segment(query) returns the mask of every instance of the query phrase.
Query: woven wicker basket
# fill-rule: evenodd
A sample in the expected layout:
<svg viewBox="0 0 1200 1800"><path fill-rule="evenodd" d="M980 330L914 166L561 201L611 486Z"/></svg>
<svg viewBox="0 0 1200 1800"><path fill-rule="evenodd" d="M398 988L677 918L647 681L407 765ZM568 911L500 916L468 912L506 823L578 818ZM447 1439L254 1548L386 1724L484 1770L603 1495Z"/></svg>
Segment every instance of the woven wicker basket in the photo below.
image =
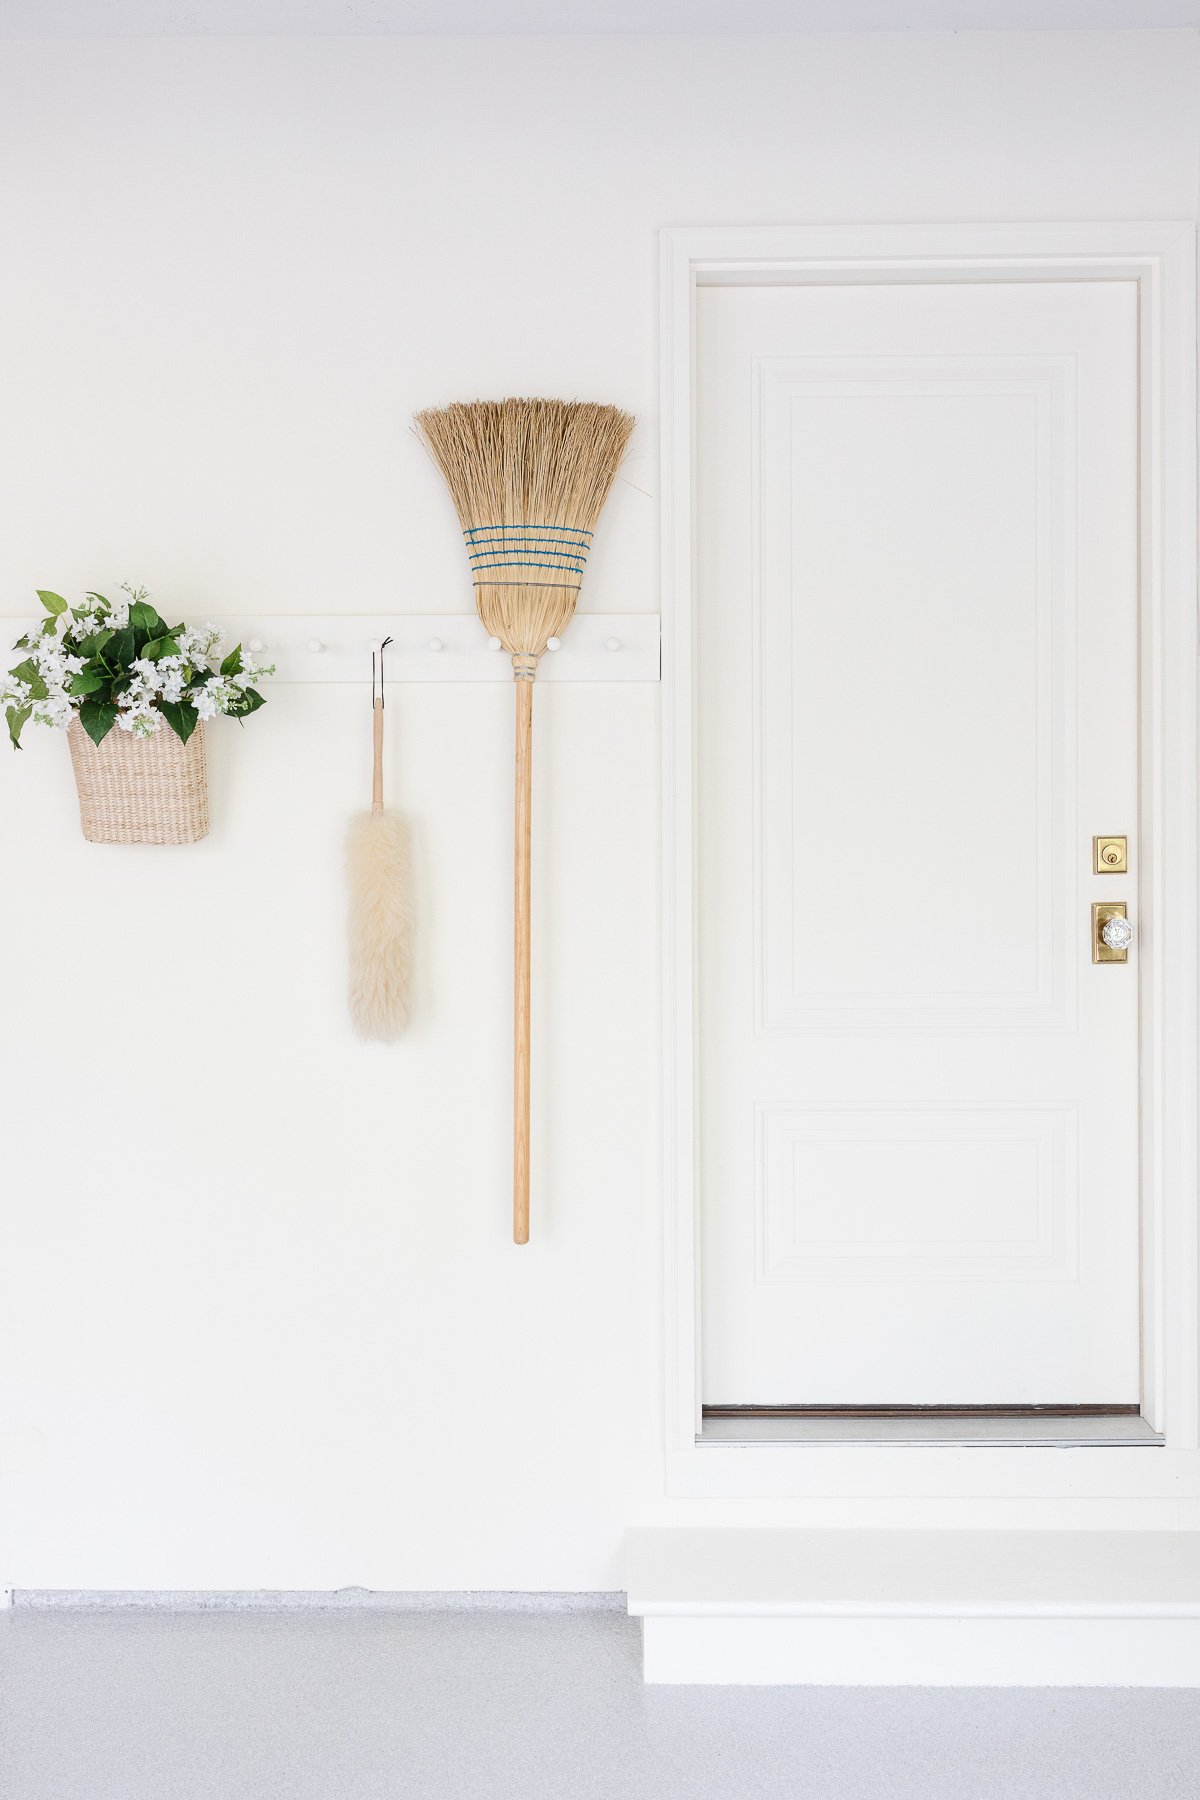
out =
<svg viewBox="0 0 1200 1800"><path fill-rule="evenodd" d="M165 722L153 736L139 739L119 728L112 729L97 747L76 718L68 727L68 739L79 798L82 832L89 841L102 843L179 845L205 838L209 828L204 722L197 724L186 746Z"/></svg>

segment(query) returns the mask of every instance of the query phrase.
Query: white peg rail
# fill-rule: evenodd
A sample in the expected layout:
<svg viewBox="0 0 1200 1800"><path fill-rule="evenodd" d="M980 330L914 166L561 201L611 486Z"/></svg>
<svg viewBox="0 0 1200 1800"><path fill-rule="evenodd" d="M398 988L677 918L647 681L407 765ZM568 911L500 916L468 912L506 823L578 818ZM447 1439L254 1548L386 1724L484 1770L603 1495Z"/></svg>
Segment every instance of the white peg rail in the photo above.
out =
<svg viewBox="0 0 1200 1800"><path fill-rule="evenodd" d="M249 654L276 665L274 680L290 683L370 683L372 649L385 637L393 638L384 655L387 682L512 682L512 663L497 640L489 640L475 613L422 615L237 616L210 615L225 635L227 648L238 641ZM660 619L658 614L576 614L555 649L553 640L539 662L537 681L656 682L660 679ZM189 623L203 622L199 612Z"/></svg>

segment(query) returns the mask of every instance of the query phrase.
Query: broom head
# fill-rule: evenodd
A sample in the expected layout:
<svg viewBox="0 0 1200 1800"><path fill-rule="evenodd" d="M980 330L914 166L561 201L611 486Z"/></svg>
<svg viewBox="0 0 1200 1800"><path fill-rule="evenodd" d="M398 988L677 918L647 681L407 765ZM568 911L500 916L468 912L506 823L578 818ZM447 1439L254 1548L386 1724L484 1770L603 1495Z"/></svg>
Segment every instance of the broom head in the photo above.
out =
<svg viewBox="0 0 1200 1800"><path fill-rule="evenodd" d="M597 520L607 498L635 420L611 405L512 398L426 410L416 415L416 428L446 480L464 533L481 622L513 657L515 675L531 677L550 637L559 637L573 614Z"/></svg>

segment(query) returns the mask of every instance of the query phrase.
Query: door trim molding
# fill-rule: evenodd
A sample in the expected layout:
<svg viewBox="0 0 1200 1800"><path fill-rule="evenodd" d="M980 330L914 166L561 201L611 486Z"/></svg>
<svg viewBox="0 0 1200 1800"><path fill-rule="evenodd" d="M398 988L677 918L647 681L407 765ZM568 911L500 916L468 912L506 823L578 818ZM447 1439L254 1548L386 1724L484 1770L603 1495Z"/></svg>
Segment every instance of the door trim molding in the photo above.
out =
<svg viewBox="0 0 1200 1800"><path fill-rule="evenodd" d="M1131 1493L1128 1449L1018 1452L990 1471L988 1495L1165 1498L1172 1491L1200 1508L1200 1322L1196 1164L1197 975L1196 774L1196 231L1191 222L669 228L661 234L661 574L663 594L663 916L665 1445L669 1492L699 1495L887 1495L902 1448L825 1447L812 1454L697 1445L700 1426L698 1193L695 1148L697 1052L694 567L694 296L697 285L727 285L1133 279L1139 284L1140 425L1141 989L1144 1411L1167 1447L1138 1462L1155 1465ZM979 1495L979 1451L966 1451L975 1471L965 1473L961 1451L921 1450L924 1476L917 1491L946 1497ZM1073 1473L1069 1482L1047 1460L1070 1455Z"/></svg>

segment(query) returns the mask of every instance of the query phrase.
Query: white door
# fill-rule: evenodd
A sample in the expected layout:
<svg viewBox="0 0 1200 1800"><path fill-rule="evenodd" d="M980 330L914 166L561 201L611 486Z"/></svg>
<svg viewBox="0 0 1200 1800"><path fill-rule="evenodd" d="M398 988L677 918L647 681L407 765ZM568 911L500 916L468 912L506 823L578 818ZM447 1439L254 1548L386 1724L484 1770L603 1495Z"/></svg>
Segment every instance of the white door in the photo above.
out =
<svg viewBox="0 0 1200 1800"><path fill-rule="evenodd" d="M1139 1263L1137 962L1093 963L1091 903L1122 901L1137 928L1137 300L1132 282L702 288L698 295L698 711L703 1400L720 1405L1131 1404L1139 1398ZM1129 874L1093 873L1094 836L1128 839Z"/></svg>

